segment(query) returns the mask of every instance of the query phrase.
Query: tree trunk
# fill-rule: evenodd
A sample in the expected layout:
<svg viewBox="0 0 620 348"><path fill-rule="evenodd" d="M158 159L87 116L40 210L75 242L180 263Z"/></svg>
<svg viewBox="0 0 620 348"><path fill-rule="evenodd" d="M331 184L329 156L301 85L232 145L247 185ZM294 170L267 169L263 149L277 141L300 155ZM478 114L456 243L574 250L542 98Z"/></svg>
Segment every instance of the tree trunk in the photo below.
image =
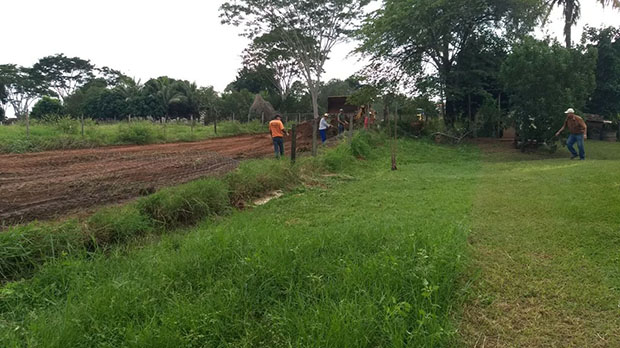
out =
<svg viewBox="0 0 620 348"><path fill-rule="evenodd" d="M317 130L318 126L317 121L319 117L318 104L318 90L315 88L311 88L310 91L312 99L313 110L312 133L312 156L317 156Z"/></svg>
<svg viewBox="0 0 620 348"><path fill-rule="evenodd" d="M574 16L574 0L565 1L565 5L564 12L565 22L564 31L566 42L566 48L570 49L572 45L572 35L571 31L573 23Z"/></svg>

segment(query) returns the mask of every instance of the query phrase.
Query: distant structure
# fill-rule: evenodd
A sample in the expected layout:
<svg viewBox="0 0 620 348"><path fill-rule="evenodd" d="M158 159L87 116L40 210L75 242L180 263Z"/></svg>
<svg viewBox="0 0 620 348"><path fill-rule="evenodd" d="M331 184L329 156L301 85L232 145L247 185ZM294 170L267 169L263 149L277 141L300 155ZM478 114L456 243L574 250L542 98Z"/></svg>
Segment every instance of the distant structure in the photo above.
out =
<svg viewBox="0 0 620 348"><path fill-rule="evenodd" d="M275 116L276 112L273 106L267 101L259 94L257 94L252 105L249 110L248 115L248 122L252 117L253 114L260 118L263 123L267 120L271 120Z"/></svg>

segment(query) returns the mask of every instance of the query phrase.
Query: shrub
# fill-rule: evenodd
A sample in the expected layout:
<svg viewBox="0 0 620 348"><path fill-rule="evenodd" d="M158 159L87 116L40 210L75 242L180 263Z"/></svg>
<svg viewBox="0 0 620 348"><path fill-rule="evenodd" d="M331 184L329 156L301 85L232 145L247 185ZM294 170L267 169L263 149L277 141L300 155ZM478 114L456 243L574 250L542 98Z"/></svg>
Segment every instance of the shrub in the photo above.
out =
<svg viewBox="0 0 620 348"><path fill-rule="evenodd" d="M62 255L74 253L79 250L83 250L84 237L77 222L71 221L55 225L34 223L28 225L16 227L4 232L0 233L0 279L9 280L18 276L22 277L31 273L39 266Z"/></svg>
<svg viewBox="0 0 620 348"><path fill-rule="evenodd" d="M118 141L124 143L141 145L154 143L157 139L155 131L152 128L152 126L146 123L133 123L128 125L124 124L119 125L118 136Z"/></svg>
<svg viewBox="0 0 620 348"><path fill-rule="evenodd" d="M58 117L53 126L61 132L65 134L78 134L81 129L81 125L79 121L67 116L63 117Z"/></svg>
<svg viewBox="0 0 620 348"><path fill-rule="evenodd" d="M358 144L359 146L360 141L357 136L354 137L351 145L347 144L342 144L337 147L326 152L323 156L323 162L328 170L333 172L342 170L348 165L354 161L352 149L353 149L353 144Z"/></svg>
<svg viewBox="0 0 620 348"><path fill-rule="evenodd" d="M129 205L124 207L113 207L100 210L90 217L87 222L88 233L91 239L95 242L97 246L104 246L110 244L123 242L137 236L143 235L153 228L151 221L146 216L142 215L135 205Z"/></svg>
<svg viewBox="0 0 620 348"><path fill-rule="evenodd" d="M207 216L217 214L222 214L228 211L229 205L228 189L225 183L219 180L211 179L204 179L185 184L175 188L166 188L150 196L143 198L138 201L138 208L141 213L151 218L160 225L167 228L192 224Z"/></svg>
<svg viewBox="0 0 620 348"><path fill-rule="evenodd" d="M369 142L373 142L371 136L367 131L363 131L357 133L353 138L351 142L351 152L355 157L360 158L368 158L371 154L371 147Z"/></svg>

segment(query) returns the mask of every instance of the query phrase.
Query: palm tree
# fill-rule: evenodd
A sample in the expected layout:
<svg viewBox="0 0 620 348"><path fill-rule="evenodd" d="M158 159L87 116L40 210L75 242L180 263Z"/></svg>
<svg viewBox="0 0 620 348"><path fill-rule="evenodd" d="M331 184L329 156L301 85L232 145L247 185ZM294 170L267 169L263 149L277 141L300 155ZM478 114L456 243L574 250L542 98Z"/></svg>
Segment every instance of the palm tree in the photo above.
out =
<svg viewBox="0 0 620 348"><path fill-rule="evenodd" d="M545 23L554 7L563 7L563 16L565 21L564 34L567 48L571 48L572 42L571 32L572 26L574 26L579 18L581 13L581 7L580 0L547 0L546 3L548 7L548 11L545 19ZM620 9L620 0L595 0L605 7L610 5L614 8Z"/></svg>

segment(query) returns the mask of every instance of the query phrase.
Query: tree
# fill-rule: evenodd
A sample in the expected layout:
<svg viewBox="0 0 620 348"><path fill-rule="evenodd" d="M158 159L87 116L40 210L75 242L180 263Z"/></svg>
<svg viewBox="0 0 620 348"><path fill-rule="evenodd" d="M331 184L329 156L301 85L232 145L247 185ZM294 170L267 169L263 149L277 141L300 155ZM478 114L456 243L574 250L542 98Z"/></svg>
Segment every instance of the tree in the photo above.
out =
<svg viewBox="0 0 620 348"><path fill-rule="evenodd" d="M454 88L455 84L454 68L458 58L464 48L482 32L490 32L510 38L519 36L533 27L540 13L539 0L384 0L384 7L372 14L357 35L362 42L357 51L369 57L372 64L387 64L406 74L418 83L424 79L426 83L436 81L439 93L446 106L446 123L451 124L456 116Z"/></svg>
<svg viewBox="0 0 620 348"><path fill-rule="evenodd" d="M48 56L40 59L33 67L34 71L41 76L41 78L59 97L63 101L67 96L71 95L79 88L94 78L94 67L89 61L76 57L71 58L67 57L63 54L58 54L53 56Z"/></svg>
<svg viewBox="0 0 620 348"><path fill-rule="evenodd" d="M586 106L587 111L604 116L608 119L615 119L620 113L620 28L609 27L602 29L586 28L584 34L584 39L588 46L597 49L598 55L596 74L596 88Z"/></svg>
<svg viewBox="0 0 620 348"><path fill-rule="evenodd" d="M272 82L274 72L262 65L259 66L244 66L238 73L236 79L227 86L225 90L232 91L230 90L240 91L245 89L255 94L261 93L263 91L270 93L277 92Z"/></svg>
<svg viewBox="0 0 620 348"><path fill-rule="evenodd" d="M293 56L292 52L287 46L277 32L270 32L255 38L250 46L245 50L243 55L244 65L253 69L269 81L280 97L281 101L280 105L287 106L286 100L292 92L293 83L300 78L300 74L299 67Z"/></svg>
<svg viewBox="0 0 620 348"><path fill-rule="evenodd" d="M11 105L17 117L20 118L26 117L32 103L42 95L49 92L46 88L45 84L41 81L40 76L34 72L32 68L19 67L13 64L7 64L5 65L0 65L0 79L5 88L6 99L7 103Z"/></svg>
<svg viewBox="0 0 620 348"><path fill-rule="evenodd" d="M43 96L33 107L30 116L36 119L40 119L46 116L51 115L64 115L64 109L62 104L60 100L58 99L47 96Z"/></svg>
<svg viewBox="0 0 620 348"><path fill-rule="evenodd" d="M362 16L364 8L371 0L232 0L223 4L221 8L223 23L245 26L244 35L252 39L268 33L275 35L283 42L292 55L300 70L312 99L315 124L319 114L318 97L325 63L334 46L338 43L346 40L354 28L355 21ZM313 155L316 155L316 127L313 127Z"/></svg>
<svg viewBox="0 0 620 348"><path fill-rule="evenodd" d="M572 37L571 32L572 26L576 25L581 13L581 5L580 0L546 0L546 3L548 10L545 20L546 22L552 10L556 7L562 7L565 24L564 27L564 32L566 48L571 48L572 44ZM620 0L595 0L605 7L610 5L614 8L620 8Z"/></svg>
<svg viewBox="0 0 620 348"><path fill-rule="evenodd" d="M570 107L580 110L584 107L587 99L594 89L595 81L596 50L592 48L583 51L566 49L556 42L538 41L532 38L528 38L515 47L502 66L500 76L510 100L511 111L514 115L519 135L524 139L535 139L539 141L549 141L565 119L564 111Z"/></svg>

